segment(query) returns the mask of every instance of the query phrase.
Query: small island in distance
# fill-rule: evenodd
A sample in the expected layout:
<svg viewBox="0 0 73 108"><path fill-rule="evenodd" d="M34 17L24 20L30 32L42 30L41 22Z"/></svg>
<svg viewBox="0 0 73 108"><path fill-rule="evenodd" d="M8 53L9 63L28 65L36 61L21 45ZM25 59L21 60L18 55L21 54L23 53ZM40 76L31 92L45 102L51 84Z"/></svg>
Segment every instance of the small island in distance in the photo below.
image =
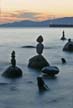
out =
<svg viewBox="0 0 73 108"><path fill-rule="evenodd" d="M0 27L7 27L5 28L10 27L17 27L15 28L22 27L73 27L73 17L64 17L62 18L48 19L49 20L41 21L31 21L27 20L15 22L8 23L2 24L0 24Z"/></svg>
<svg viewBox="0 0 73 108"><path fill-rule="evenodd" d="M52 21L49 25L49 27L73 27L73 17L65 17L63 18L59 18Z"/></svg>
<svg viewBox="0 0 73 108"><path fill-rule="evenodd" d="M49 27L73 27L73 25L71 24L50 24Z"/></svg>

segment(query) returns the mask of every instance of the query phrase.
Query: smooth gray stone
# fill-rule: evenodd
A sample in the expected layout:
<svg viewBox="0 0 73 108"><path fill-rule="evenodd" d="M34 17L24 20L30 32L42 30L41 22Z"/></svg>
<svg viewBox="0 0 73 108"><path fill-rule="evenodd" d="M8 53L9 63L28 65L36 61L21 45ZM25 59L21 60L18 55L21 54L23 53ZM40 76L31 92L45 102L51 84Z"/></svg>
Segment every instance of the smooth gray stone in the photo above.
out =
<svg viewBox="0 0 73 108"><path fill-rule="evenodd" d="M38 43L40 44L37 44L36 48L36 52L39 54L42 54L43 53L44 45L42 43Z"/></svg>
<svg viewBox="0 0 73 108"><path fill-rule="evenodd" d="M58 67L54 66L46 66L48 67L44 67L41 71L41 72L46 74L50 76L53 76L59 73L59 71Z"/></svg>

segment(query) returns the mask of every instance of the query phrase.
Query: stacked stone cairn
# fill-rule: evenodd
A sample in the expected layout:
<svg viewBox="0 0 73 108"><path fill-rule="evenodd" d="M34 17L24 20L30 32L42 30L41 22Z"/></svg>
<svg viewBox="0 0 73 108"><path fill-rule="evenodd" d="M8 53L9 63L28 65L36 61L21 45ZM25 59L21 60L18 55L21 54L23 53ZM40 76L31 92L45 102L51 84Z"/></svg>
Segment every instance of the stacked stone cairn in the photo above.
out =
<svg viewBox="0 0 73 108"><path fill-rule="evenodd" d="M29 59L29 62L28 67L29 67L40 70L44 67L47 66L49 66L49 63L47 61L42 55L44 47L43 43L42 45L43 39L44 38L40 35L37 39L36 41L38 42L37 46L36 47L36 51L38 55L35 56Z"/></svg>
<svg viewBox="0 0 73 108"><path fill-rule="evenodd" d="M11 56L11 66L10 66L3 72L2 76L8 78L18 78L22 76L22 70L16 66L15 51L12 51Z"/></svg>
<svg viewBox="0 0 73 108"><path fill-rule="evenodd" d="M62 41L66 40L65 35L65 33L63 29L61 40L64 40Z"/></svg>

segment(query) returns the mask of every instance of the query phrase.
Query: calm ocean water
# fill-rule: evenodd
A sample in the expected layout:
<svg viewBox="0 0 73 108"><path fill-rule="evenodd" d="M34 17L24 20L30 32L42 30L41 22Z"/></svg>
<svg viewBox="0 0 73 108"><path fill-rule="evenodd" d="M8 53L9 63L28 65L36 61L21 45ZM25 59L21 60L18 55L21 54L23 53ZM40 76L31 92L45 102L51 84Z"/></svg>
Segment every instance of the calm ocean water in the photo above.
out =
<svg viewBox="0 0 73 108"><path fill-rule="evenodd" d="M5 28L0 28L0 108L66 108L73 108L73 53L69 53L65 52L62 51L63 47L67 41L61 41L60 38L62 35L62 31L64 30L67 38L72 38L73 40L73 28L18 28L20 29L14 28L16 29L11 28L3 29ZM39 93L37 85L37 81L36 79L39 74L40 76L40 73L27 67L29 58L37 54L36 53L35 48L30 49L28 48L21 48L22 46L29 45L35 45L37 44L36 39L39 35L42 35L44 39L44 43L43 41L44 46L49 47L48 49L44 49L43 55L51 65L58 66L60 70L60 72L55 79L44 78L45 83L47 84L50 90L42 94ZM3 78L1 75L3 72L10 64L11 55L10 55L13 50L17 51L16 52L16 54L17 66L18 66L22 69L23 73L23 77L19 79L13 80ZM63 57L67 60L67 64L63 65L61 62L61 58Z"/></svg>

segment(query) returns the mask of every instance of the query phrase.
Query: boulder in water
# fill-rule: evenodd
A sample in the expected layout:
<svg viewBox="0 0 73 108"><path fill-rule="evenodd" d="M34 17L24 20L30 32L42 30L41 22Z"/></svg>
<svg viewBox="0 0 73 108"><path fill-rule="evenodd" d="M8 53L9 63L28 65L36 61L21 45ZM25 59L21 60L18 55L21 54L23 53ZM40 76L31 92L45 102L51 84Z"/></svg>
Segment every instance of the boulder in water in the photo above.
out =
<svg viewBox="0 0 73 108"><path fill-rule="evenodd" d="M58 67L54 66L46 66L48 67L44 67L41 71L41 72L47 74L45 75L54 76L59 73L59 71Z"/></svg>
<svg viewBox="0 0 73 108"><path fill-rule="evenodd" d="M72 42L70 38L67 43L65 45L63 49L63 51L66 51L73 52L73 40Z"/></svg>
<svg viewBox="0 0 73 108"><path fill-rule="evenodd" d="M32 68L41 70L43 67L48 66L49 66L49 64L45 58L41 55L37 55L33 57L29 60L28 68L29 67L31 67Z"/></svg>
<svg viewBox="0 0 73 108"><path fill-rule="evenodd" d="M20 68L11 66L9 67L8 67L2 75L3 76L7 78L18 78L22 76L22 70Z"/></svg>
<svg viewBox="0 0 73 108"><path fill-rule="evenodd" d="M42 78L43 77L37 77L37 84L40 92L41 90L41 92L47 90L48 90L48 86L47 86Z"/></svg>

